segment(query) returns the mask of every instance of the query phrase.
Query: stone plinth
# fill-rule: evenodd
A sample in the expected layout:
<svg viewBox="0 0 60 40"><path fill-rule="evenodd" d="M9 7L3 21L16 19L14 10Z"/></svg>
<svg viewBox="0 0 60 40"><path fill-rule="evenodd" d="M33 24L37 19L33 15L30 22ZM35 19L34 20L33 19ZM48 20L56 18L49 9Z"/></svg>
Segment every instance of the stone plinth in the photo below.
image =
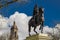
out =
<svg viewBox="0 0 60 40"><path fill-rule="evenodd" d="M51 36L50 36L47 34L40 33L39 36L39 40L52 40Z"/></svg>

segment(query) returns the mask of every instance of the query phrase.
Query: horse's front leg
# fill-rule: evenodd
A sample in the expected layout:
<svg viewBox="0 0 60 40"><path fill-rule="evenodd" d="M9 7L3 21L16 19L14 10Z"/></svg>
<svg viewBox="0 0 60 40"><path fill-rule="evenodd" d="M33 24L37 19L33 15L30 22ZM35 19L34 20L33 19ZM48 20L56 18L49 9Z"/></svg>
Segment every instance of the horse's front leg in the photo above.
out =
<svg viewBox="0 0 60 40"><path fill-rule="evenodd" d="M41 33L43 33L43 29L44 25L42 21L41 28Z"/></svg>
<svg viewBox="0 0 60 40"><path fill-rule="evenodd" d="M41 27L43 26L40 26L39 30L41 30Z"/></svg>
<svg viewBox="0 0 60 40"><path fill-rule="evenodd" d="M41 21L39 30L41 30L42 26L42 22Z"/></svg>
<svg viewBox="0 0 60 40"><path fill-rule="evenodd" d="M37 31L35 31L36 27L34 27L34 31L37 35Z"/></svg>

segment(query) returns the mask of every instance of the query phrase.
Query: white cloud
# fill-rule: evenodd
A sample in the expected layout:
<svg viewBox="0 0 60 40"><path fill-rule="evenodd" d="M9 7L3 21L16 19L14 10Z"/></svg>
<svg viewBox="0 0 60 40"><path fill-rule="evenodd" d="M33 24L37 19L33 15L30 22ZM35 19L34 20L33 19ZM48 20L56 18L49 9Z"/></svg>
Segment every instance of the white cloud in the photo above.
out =
<svg viewBox="0 0 60 40"><path fill-rule="evenodd" d="M8 22L8 18L6 17L2 17L4 16L0 15L0 36L8 32L9 32Z"/></svg>
<svg viewBox="0 0 60 40"><path fill-rule="evenodd" d="M0 29L5 28L9 27L8 26L7 23L8 25L8 18L6 17L2 17L2 15L0 15Z"/></svg>
<svg viewBox="0 0 60 40"><path fill-rule="evenodd" d="M45 26L43 29L44 34L45 33L49 33L47 32L52 33L52 28L49 28L49 26Z"/></svg>
<svg viewBox="0 0 60 40"><path fill-rule="evenodd" d="M54 26L60 29L60 24L56 24L58 25Z"/></svg>

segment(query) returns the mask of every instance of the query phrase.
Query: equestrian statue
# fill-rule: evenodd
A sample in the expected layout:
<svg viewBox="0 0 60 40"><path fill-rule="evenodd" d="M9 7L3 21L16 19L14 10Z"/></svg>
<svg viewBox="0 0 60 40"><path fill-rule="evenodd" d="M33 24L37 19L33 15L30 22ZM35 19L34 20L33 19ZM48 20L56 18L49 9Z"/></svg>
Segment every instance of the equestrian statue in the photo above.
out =
<svg viewBox="0 0 60 40"><path fill-rule="evenodd" d="M31 27L34 27L34 31L37 35L37 32L35 30L38 25L41 25L39 29L39 31L40 29L42 34L43 32L44 20L44 16L43 11L44 13L43 8L39 8L37 7L39 6L35 5L32 18L29 20L28 25L29 36L32 36L30 35L31 29Z"/></svg>

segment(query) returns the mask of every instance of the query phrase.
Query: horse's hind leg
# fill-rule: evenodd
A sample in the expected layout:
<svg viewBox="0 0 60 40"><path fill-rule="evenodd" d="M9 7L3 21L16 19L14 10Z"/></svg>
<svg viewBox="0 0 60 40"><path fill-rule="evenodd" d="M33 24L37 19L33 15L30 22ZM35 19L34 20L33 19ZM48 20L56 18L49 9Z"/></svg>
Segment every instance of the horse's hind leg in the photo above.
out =
<svg viewBox="0 0 60 40"><path fill-rule="evenodd" d="M29 31L28 29L29 33L29 36L32 36L30 34L31 30L31 26L29 24Z"/></svg>
<svg viewBox="0 0 60 40"><path fill-rule="evenodd" d="M34 32L37 34L36 30L35 32L36 27L34 27Z"/></svg>

